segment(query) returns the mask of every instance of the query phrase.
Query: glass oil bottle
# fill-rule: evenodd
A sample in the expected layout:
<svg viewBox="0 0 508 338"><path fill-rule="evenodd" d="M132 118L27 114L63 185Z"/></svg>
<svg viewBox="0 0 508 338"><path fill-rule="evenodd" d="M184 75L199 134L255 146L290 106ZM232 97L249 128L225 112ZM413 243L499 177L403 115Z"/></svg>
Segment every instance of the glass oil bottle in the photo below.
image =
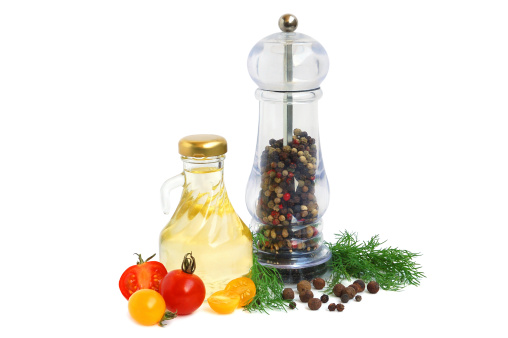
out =
<svg viewBox="0 0 508 338"><path fill-rule="evenodd" d="M168 271L180 268L182 257L190 251L196 259L196 269L195 274L201 278L205 284L206 290L206 297L217 291L222 290L231 279L247 275L252 265L252 233L236 213L228 197L224 183L223 173L225 154L227 150L227 143L225 139L216 135L191 135L179 140L179 150L183 164L183 173L167 180L161 188L164 213L169 214L169 192L176 187L183 186L183 190L180 201L172 217L160 234L160 259Z"/></svg>

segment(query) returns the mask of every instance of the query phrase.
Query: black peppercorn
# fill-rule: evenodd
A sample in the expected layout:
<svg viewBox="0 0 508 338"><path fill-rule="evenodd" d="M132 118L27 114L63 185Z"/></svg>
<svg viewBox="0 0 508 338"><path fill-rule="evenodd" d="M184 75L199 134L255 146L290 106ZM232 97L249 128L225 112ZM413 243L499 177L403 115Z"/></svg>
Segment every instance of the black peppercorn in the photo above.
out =
<svg viewBox="0 0 508 338"><path fill-rule="evenodd" d="M356 301L359 302L363 299L362 298L360 295L357 295L355 298Z"/></svg>
<svg viewBox="0 0 508 338"><path fill-rule="evenodd" d="M342 312L344 310L345 306L342 304L338 304L337 307L337 311Z"/></svg>
<svg viewBox="0 0 508 338"><path fill-rule="evenodd" d="M362 280L356 280L352 283L355 284L356 284L360 286L361 288L359 292L363 292L364 291L366 286L364 281Z"/></svg>
<svg viewBox="0 0 508 338"><path fill-rule="evenodd" d="M311 310L317 310L321 307L322 303L321 303L320 299L316 298L313 298L308 301L308 305Z"/></svg>
<svg viewBox="0 0 508 338"><path fill-rule="evenodd" d="M350 299L349 295L348 294L343 294L340 298L342 299L340 300L344 303L347 303Z"/></svg>
<svg viewBox="0 0 508 338"><path fill-rule="evenodd" d="M377 282L373 281L372 281L368 283L367 288L370 293L375 294L379 291L379 284Z"/></svg>
<svg viewBox="0 0 508 338"><path fill-rule="evenodd" d="M343 284L339 283L340 284L336 284L333 289L333 292L335 296L340 297L342 293L342 292L345 288L345 286Z"/></svg>
<svg viewBox="0 0 508 338"><path fill-rule="evenodd" d="M306 303L314 296L312 291L308 290L304 290L299 296L301 301L305 303Z"/></svg>
<svg viewBox="0 0 508 338"><path fill-rule="evenodd" d="M289 305L290 310L291 309L295 309L296 307L296 303L294 302L290 302Z"/></svg>
<svg viewBox="0 0 508 338"><path fill-rule="evenodd" d="M330 305L329 303L328 310L331 311L335 311L336 307L336 304L335 303L331 303Z"/></svg>
<svg viewBox="0 0 508 338"><path fill-rule="evenodd" d="M327 303L329 300L329 296L325 294L323 294L320 298L322 302L323 303Z"/></svg>
<svg viewBox="0 0 508 338"><path fill-rule="evenodd" d="M311 282L313 282L313 286L318 290L324 289L325 283L324 279L320 278L316 278Z"/></svg>
<svg viewBox="0 0 508 338"><path fill-rule="evenodd" d="M294 299L294 291L290 288L285 288L283 291L283 299L290 300Z"/></svg>
<svg viewBox="0 0 508 338"><path fill-rule="evenodd" d="M311 289L311 285L309 281L303 280L297 284L297 289L299 293L301 293L306 290L310 290Z"/></svg>

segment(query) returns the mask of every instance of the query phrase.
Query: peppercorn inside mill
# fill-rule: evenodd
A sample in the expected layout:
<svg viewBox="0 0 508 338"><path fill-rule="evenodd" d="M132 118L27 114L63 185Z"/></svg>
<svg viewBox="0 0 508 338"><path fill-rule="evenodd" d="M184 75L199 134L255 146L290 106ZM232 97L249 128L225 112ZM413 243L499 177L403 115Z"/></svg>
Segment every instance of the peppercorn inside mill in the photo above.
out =
<svg viewBox="0 0 508 338"><path fill-rule="evenodd" d="M328 72L328 57L322 45L311 37L295 32L299 22L293 15L285 14L279 20L279 28L283 31L264 38L253 47L248 58L248 68L251 77L259 87L255 93L260 105L259 119L258 142L253 166L246 191L246 203L252 218L251 228L262 238L255 245L258 251L258 258L261 264L277 268L285 282L298 282L301 278L316 277L326 272L326 263L331 257L330 250L323 244L322 231L322 218L328 206L329 198L329 187L320 147L317 103L323 94L319 86Z"/></svg>
<svg viewBox="0 0 508 338"><path fill-rule="evenodd" d="M295 128L293 138L287 145L283 146L284 140L271 139L261 155L261 165L263 172L262 176L263 180L259 194L259 201L256 212L257 216L264 224L263 231L266 241L259 243L259 248L273 253L315 250L320 243L317 237L318 231L316 224L318 219L319 207L315 193L315 178L317 163L317 151L316 140L309 136L307 132Z"/></svg>

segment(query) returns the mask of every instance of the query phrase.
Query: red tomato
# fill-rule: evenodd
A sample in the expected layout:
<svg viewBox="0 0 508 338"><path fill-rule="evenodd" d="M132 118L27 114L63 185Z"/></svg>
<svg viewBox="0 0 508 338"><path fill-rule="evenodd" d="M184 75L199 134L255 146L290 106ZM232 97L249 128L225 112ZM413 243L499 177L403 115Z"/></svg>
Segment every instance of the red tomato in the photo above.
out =
<svg viewBox="0 0 508 338"><path fill-rule="evenodd" d="M204 283L199 277L193 274L195 267L195 261L191 254L187 254L182 265L182 270L174 270L169 272L164 278L161 283L160 292L164 299L166 304L166 308L171 312L175 312L179 315L186 315L191 313L200 307L204 300L206 292Z"/></svg>
<svg viewBox="0 0 508 338"><path fill-rule="evenodd" d="M167 273L167 271L163 264L159 262L149 260L155 256L155 254L150 257L145 261L142 259L140 254L136 254L140 258L136 265L134 265L125 270L119 281L119 287L121 292L126 299L129 299L132 294L138 290L143 289L150 289L159 292L160 284L161 281Z"/></svg>

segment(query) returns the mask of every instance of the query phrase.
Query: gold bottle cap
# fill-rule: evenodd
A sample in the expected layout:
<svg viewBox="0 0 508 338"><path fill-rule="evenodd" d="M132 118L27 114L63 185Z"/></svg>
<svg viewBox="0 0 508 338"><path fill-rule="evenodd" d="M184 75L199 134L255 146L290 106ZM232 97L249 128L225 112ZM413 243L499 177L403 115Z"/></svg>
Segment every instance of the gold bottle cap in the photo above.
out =
<svg viewBox="0 0 508 338"><path fill-rule="evenodd" d="M179 142L179 153L184 156L193 157L209 157L222 155L227 152L227 143L226 139L218 135L208 134L200 134L196 135L190 135L183 138Z"/></svg>

